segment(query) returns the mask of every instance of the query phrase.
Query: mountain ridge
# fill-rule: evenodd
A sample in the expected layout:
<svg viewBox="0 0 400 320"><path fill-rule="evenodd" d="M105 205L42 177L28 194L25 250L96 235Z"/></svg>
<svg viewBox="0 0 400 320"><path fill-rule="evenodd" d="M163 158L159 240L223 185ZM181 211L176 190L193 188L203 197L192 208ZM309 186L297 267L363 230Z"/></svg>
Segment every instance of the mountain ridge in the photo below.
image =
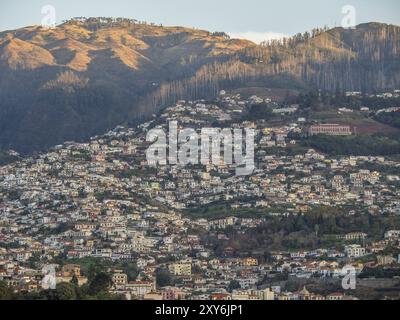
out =
<svg viewBox="0 0 400 320"><path fill-rule="evenodd" d="M221 89L237 88L256 82L261 86L310 87L326 90L346 90L369 91L397 87L400 83L399 60L400 27L377 23L363 24L352 30L337 28L326 30L316 29L309 33L295 35L289 39L258 45L246 40L232 39L223 32L212 32L182 27L167 27L145 24L126 19L90 18L69 20L54 29L32 26L9 31L0 32L0 106L0 147L27 153L49 147L67 140L82 140L123 123L133 124L149 117L170 103L181 98L191 99L212 96Z"/></svg>

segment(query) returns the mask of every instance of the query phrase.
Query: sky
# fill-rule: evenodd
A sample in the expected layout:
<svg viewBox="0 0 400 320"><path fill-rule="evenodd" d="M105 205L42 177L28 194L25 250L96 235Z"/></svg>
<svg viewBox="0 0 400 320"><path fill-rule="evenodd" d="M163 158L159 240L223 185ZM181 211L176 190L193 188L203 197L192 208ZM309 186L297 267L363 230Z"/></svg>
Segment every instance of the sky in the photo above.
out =
<svg viewBox="0 0 400 320"><path fill-rule="evenodd" d="M43 19L42 8L47 5L53 6L55 10L56 21L57 25L68 18L80 16L91 17L97 16L133 18L164 25L193 27L213 31L224 31L234 37L245 38L258 42L269 39L292 35L296 33L310 30L315 27L322 27L326 25L332 27L341 25L344 18L348 17L349 11L342 13L343 7L349 5L354 7L355 15L350 18L357 24L372 21L390 23L400 25L400 0L394 0L251 0L123 0L114 0L110 1L98 0L0 0L0 31L9 30L30 25L40 25Z"/></svg>

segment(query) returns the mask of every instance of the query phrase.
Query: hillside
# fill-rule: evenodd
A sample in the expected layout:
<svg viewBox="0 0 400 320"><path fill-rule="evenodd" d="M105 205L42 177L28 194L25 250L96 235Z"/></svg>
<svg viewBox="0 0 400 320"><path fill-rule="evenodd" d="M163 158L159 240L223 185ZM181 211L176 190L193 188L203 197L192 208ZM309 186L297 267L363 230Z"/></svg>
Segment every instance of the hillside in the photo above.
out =
<svg viewBox="0 0 400 320"><path fill-rule="evenodd" d="M230 39L223 33L217 33L180 27L165 27L140 23L134 20L97 18L80 18L66 22L54 29L47 29L35 26L0 33L0 149L12 148L25 153L43 149L67 140L82 140L122 123L133 124L158 112L163 106L180 98L212 97L221 87L231 89L249 86L270 86L299 89L314 86L328 90L373 90L398 87L400 83L399 62L399 27L375 23L362 25L354 30L345 30L338 28L330 30L314 30L312 34L298 35L281 43L274 42L258 46L249 41Z"/></svg>

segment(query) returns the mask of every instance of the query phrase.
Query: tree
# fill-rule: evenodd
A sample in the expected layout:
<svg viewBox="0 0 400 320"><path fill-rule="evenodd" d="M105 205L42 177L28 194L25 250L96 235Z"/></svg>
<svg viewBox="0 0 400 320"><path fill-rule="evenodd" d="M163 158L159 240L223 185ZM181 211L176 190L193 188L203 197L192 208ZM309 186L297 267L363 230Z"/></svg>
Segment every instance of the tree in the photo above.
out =
<svg viewBox="0 0 400 320"><path fill-rule="evenodd" d="M229 285L228 287L228 291L231 292L236 289L242 288L241 287L238 281L236 280L231 280Z"/></svg>
<svg viewBox="0 0 400 320"><path fill-rule="evenodd" d="M77 276L74 274L70 282L72 285L77 286L79 285L79 282Z"/></svg>
<svg viewBox="0 0 400 320"><path fill-rule="evenodd" d="M315 233L316 237L317 239L318 237L318 236L320 228L318 224L316 224L314 228Z"/></svg>
<svg viewBox="0 0 400 320"><path fill-rule="evenodd" d="M74 285L70 283L61 283L57 285L55 294L55 298L58 300L76 300L77 297Z"/></svg>
<svg viewBox="0 0 400 320"><path fill-rule="evenodd" d="M11 300L13 297L13 292L12 290L5 282L1 281L0 284L0 300Z"/></svg>
<svg viewBox="0 0 400 320"><path fill-rule="evenodd" d="M89 286L89 294L95 295L96 294L108 291L109 287L111 286L112 282L111 276L106 273L102 272L98 274L97 274L90 283Z"/></svg>
<svg viewBox="0 0 400 320"><path fill-rule="evenodd" d="M125 262L122 267L123 271L127 274L128 278L128 281L134 281L137 277L139 273L139 271L136 264L131 262Z"/></svg>
<svg viewBox="0 0 400 320"><path fill-rule="evenodd" d="M172 276L169 270L163 269L158 269L156 272L156 283L161 287L163 287L168 286L172 284Z"/></svg>

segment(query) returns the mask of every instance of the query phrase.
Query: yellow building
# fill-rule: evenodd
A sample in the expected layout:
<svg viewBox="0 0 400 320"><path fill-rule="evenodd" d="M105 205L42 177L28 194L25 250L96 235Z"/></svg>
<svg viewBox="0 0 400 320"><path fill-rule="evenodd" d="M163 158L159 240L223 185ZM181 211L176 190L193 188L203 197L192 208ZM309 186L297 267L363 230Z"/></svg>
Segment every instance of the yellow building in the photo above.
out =
<svg viewBox="0 0 400 320"><path fill-rule="evenodd" d="M275 293L269 288L265 288L267 289L261 290L258 293L258 295L260 300L266 300L271 301L275 300Z"/></svg>
<svg viewBox="0 0 400 320"><path fill-rule="evenodd" d="M81 275L80 270L80 266L78 265L73 264L70 264L63 266L61 272L56 273L56 282L58 283L62 283L71 282L71 281L75 275L78 281L78 286L80 286L87 283L88 279L86 277L82 276Z"/></svg>
<svg viewBox="0 0 400 320"><path fill-rule="evenodd" d="M244 266L249 266L247 267L256 266L258 265L258 260L256 258L248 257L249 258L244 258L242 263L243 263Z"/></svg>
<svg viewBox="0 0 400 320"><path fill-rule="evenodd" d="M171 264L169 267L169 271L173 274L179 276L191 276L191 264L189 263L174 263L176 264Z"/></svg>
<svg viewBox="0 0 400 320"><path fill-rule="evenodd" d="M377 255L377 259L378 265L388 265L393 264L396 260L391 256L385 256L379 255L378 257Z"/></svg>
<svg viewBox="0 0 400 320"><path fill-rule="evenodd" d="M72 277L74 275L78 277L82 274L80 274L81 269L79 265L72 264L68 264L62 267L62 272L63 276L70 276Z"/></svg>

